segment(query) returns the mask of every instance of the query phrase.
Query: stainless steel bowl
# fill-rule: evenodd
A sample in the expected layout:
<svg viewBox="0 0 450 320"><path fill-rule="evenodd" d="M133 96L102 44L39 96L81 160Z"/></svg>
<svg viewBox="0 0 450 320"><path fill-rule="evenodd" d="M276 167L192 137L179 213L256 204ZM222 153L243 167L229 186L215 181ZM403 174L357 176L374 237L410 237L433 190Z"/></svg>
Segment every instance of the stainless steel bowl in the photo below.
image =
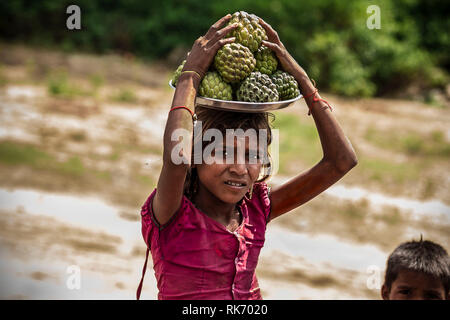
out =
<svg viewBox="0 0 450 320"><path fill-rule="evenodd" d="M288 100L273 102L255 103L251 102L235 101L231 101L209 98L197 96L195 101L196 105L213 109L229 111L238 112L248 112L253 113L263 112L281 109L287 107L297 100L301 99L303 97L301 94L295 98ZM172 80L169 81L169 86L175 89L175 86L172 85Z"/></svg>

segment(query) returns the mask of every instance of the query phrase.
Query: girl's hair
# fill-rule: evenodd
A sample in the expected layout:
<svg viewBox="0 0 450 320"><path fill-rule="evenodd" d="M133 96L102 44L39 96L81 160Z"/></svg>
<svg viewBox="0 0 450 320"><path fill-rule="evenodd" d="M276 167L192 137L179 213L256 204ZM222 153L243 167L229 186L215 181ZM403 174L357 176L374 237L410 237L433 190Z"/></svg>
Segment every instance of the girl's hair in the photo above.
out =
<svg viewBox="0 0 450 320"><path fill-rule="evenodd" d="M272 113L265 112L261 113L247 113L223 111L196 106L195 111L198 121L202 121L202 132L193 137L193 145L202 138L206 130L213 128L217 129L221 132L223 136L226 136L226 129L240 129L244 130L251 129L255 129L257 133L259 129L266 129L267 133L267 147L271 144L272 140L271 123L274 121L275 117ZM189 168L184 185L184 194L192 201L198 189L198 177L196 168ZM261 182L266 180L271 176L272 170L272 163L270 154L267 152L268 161L263 161L263 177L255 182ZM207 141L202 141L202 150L209 144L213 142ZM191 163L194 163L193 159L194 153L192 150L192 159ZM272 121L268 121L270 117Z"/></svg>

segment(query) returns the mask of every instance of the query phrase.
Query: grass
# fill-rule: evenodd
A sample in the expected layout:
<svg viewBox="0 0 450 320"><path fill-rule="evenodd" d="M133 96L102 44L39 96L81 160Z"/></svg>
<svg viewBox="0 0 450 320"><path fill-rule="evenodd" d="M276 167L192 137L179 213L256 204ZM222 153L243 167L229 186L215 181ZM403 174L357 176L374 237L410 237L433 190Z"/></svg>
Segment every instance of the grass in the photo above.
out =
<svg viewBox="0 0 450 320"><path fill-rule="evenodd" d="M104 84L104 78L100 75L94 74L88 77L89 83L88 88L83 88L79 86L69 79L67 72L63 70L57 70L50 73L47 79L47 90L49 94L56 97L60 97L70 99L79 96L97 97L98 89Z"/></svg>
<svg viewBox="0 0 450 320"><path fill-rule="evenodd" d="M145 187L153 187L155 186L155 182L152 178L147 175L143 175L141 174L137 176L137 179L140 184Z"/></svg>
<svg viewBox="0 0 450 320"><path fill-rule="evenodd" d="M80 158L76 156L73 156L66 161L58 164L56 165L56 169L61 173L66 174L72 176L83 176L85 173L85 168Z"/></svg>
<svg viewBox="0 0 450 320"><path fill-rule="evenodd" d="M4 65L0 64L0 87L3 86L5 86L7 83L8 82L5 76L4 77L3 66Z"/></svg>
<svg viewBox="0 0 450 320"><path fill-rule="evenodd" d="M136 95L134 91L128 88L122 88L117 94L112 96L113 101L128 103L136 103L138 100Z"/></svg>
<svg viewBox="0 0 450 320"><path fill-rule="evenodd" d="M70 139L77 142L83 142L87 140L87 137L85 132L80 130L74 130L76 131L71 131L68 135L69 139Z"/></svg>
<svg viewBox="0 0 450 320"><path fill-rule="evenodd" d="M279 144L280 174L287 174L291 173L288 165L291 165L300 162L311 166L319 162L323 155L322 149L317 129L313 123L302 121L296 116L288 114L278 113L273 124L275 129L279 129Z"/></svg>
<svg viewBox="0 0 450 320"><path fill-rule="evenodd" d="M315 124L290 114L278 113L274 122L274 127L280 130L280 146L279 150L280 160L279 173L287 175L296 173L299 164L303 166L314 166L323 156L321 142ZM417 134L411 132L404 136L396 136L379 131L373 127L369 127L365 137L368 141L381 147L391 149L411 155L426 156L448 157L450 148L449 144L445 142L444 135L441 131L435 130L428 137L424 138ZM373 181L383 183L393 183L399 186L416 181L429 163L429 159L419 158L414 161L398 164L383 158L369 158L359 155L358 164L355 171ZM431 181L424 193L429 194L433 192L434 185Z"/></svg>
<svg viewBox="0 0 450 320"><path fill-rule="evenodd" d="M58 161L54 156L31 145L9 141L2 141L0 144L0 163L1 163L11 166L24 165L35 169L51 171L61 175L73 178L80 178L89 174L93 174L100 178L107 180L110 180L110 173L92 169L85 167L81 159L77 156L73 156L65 161Z"/></svg>
<svg viewBox="0 0 450 320"><path fill-rule="evenodd" d="M79 88L69 81L67 73L63 71L57 71L50 74L47 81L47 85L48 93L53 96L65 98L72 98L78 95L84 95L84 92Z"/></svg>
<svg viewBox="0 0 450 320"><path fill-rule="evenodd" d="M366 132L364 138L368 141L380 147L413 156L448 158L450 155L450 143L445 141L443 132L439 130L435 130L425 136L411 131L404 134L399 134L387 133L377 130L373 127L369 127Z"/></svg>
<svg viewBox="0 0 450 320"><path fill-rule="evenodd" d="M5 141L0 143L0 162L10 165L21 164L28 165L35 168L41 168L46 166L50 162L54 161L53 157L45 152L39 150L33 146L29 145L20 145L13 142Z"/></svg>
<svg viewBox="0 0 450 320"><path fill-rule="evenodd" d="M354 221L363 221L367 215L369 203L366 199L362 199L362 200L355 202L346 202L343 206L338 208L337 213L341 215L344 215L345 219L348 219Z"/></svg>
<svg viewBox="0 0 450 320"><path fill-rule="evenodd" d="M358 161L358 165L356 168L367 175L370 180L377 181L383 183L392 183L401 184L414 181L418 179L423 169L424 163L409 162L400 164L391 162L391 161L379 158L368 158L360 157Z"/></svg>

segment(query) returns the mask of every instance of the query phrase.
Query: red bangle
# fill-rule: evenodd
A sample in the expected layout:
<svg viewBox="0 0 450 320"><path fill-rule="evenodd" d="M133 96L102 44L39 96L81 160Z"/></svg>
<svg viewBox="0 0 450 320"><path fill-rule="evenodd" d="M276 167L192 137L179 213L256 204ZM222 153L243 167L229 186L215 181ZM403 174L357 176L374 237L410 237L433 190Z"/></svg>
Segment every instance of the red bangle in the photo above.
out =
<svg viewBox="0 0 450 320"><path fill-rule="evenodd" d="M185 106L178 106L176 107L172 107L169 112L176 109L180 109L180 108L188 110L191 114L192 118L194 122L197 121L197 117L195 113L192 110Z"/></svg>
<svg viewBox="0 0 450 320"><path fill-rule="evenodd" d="M320 98L316 98L315 95L317 92L318 94L318 88L317 90L315 82L312 78L311 80L313 81L315 89L312 93L304 96L305 99L311 97L309 96L313 96L313 102L323 101L323 102L327 104L327 107L325 107L325 110L328 106L332 112L333 110L330 104L325 100ZM309 109L308 114L309 117L311 114L311 109Z"/></svg>

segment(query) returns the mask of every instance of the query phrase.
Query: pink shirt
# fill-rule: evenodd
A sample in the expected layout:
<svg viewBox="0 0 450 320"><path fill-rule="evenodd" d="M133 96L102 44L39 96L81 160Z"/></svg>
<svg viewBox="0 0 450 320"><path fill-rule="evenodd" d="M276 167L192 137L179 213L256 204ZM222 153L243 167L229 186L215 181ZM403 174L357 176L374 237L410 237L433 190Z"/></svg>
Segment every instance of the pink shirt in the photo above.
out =
<svg viewBox="0 0 450 320"><path fill-rule="evenodd" d="M225 300L262 299L255 272L260 251L264 244L266 226L270 211L269 191L266 183L254 183L252 199L245 197L238 206L243 218L239 227L233 232L227 230L225 226L211 218L201 211L184 195L181 206L168 223L160 227L152 211L151 203L156 193L156 188L149 196L141 210L142 224L142 233L147 246L146 258L141 281L137 291L137 298L139 299L146 267L149 250L151 251L157 284L159 290L158 299Z"/></svg>

